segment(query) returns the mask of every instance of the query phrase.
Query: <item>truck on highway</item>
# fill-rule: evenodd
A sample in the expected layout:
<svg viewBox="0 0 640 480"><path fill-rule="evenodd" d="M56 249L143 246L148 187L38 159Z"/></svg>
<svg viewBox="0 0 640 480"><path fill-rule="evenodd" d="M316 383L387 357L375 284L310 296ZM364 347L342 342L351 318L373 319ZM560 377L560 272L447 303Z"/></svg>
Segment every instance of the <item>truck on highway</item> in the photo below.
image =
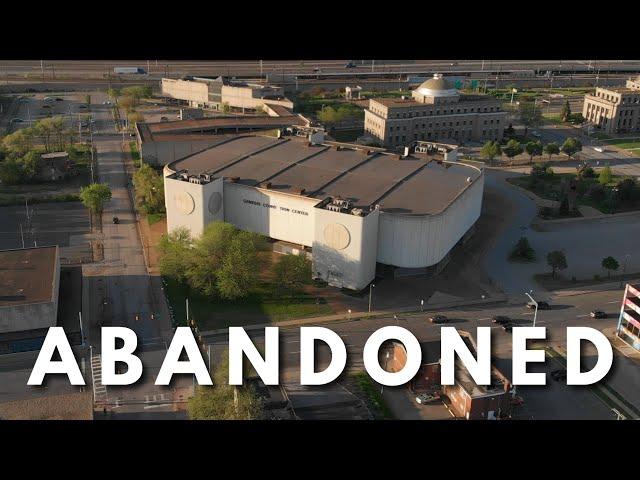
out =
<svg viewBox="0 0 640 480"><path fill-rule="evenodd" d="M115 67L114 69L114 73L117 74L145 74L147 73L145 69L138 67Z"/></svg>

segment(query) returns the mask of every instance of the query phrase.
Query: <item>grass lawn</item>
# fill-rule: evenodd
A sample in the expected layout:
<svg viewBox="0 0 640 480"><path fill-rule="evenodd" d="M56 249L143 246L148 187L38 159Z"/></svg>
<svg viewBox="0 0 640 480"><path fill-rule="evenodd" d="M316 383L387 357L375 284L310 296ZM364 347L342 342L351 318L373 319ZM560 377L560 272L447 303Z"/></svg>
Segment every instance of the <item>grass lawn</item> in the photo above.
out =
<svg viewBox="0 0 640 480"><path fill-rule="evenodd" d="M166 217L166 213L156 213L154 214L148 214L146 217L149 224L150 225L152 225L160 221Z"/></svg>
<svg viewBox="0 0 640 480"><path fill-rule="evenodd" d="M320 303L316 304L316 297L300 292L292 296L277 291L274 284L264 280L249 297L239 301L229 302L204 297L197 294L189 294L189 300L191 315L196 321L201 331L237 326L274 322L283 320L332 314L331 308L321 299ZM189 288L170 279L165 279L167 296L170 304L173 308L174 316L179 326L185 324L185 301Z"/></svg>
<svg viewBox="0 0 640 480"><path fill-rule="evenodd" d="M547 112L543 113L543 117L546 122L553 124L562 124L565 122L563 122L560 114L550 113L545 113Z"/></svg>
<svg viewBox="0 0 640 480"><path fill-rule="evenodd" d="M613 145L619 148L626 149L640 149L640 138L619 138L617 139L611 139L606 142L607 145Z"/></svg>
<svg viewBox="0 0 640 480"><path fill-rule="evenodd" d="M384 419L392 419L393 416L389 408L385 403L378 387L369 376L366 372L358 372L351 375L361 395L369 407L377 417L381 417Z"/></svg>

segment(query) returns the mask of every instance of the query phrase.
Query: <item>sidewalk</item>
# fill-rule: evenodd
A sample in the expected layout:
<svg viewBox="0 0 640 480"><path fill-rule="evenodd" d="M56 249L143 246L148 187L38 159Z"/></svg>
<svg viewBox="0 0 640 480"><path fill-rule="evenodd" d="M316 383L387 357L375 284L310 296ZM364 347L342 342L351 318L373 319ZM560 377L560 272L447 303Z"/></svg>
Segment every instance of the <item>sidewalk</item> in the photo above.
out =
<svg viewBox="0 0 640 480"><path fill-rule="evenodd" d="M569 287L565 289L556 289L549 292L556 297L562 297L582 295L604 291L621 290L621 297L620 301L622 302L622 297L625 283L630 283L634 284L640 282L640 279L630 279L622 281L622 289L620 286L620 281L581 286L579 287Z"/></svg>

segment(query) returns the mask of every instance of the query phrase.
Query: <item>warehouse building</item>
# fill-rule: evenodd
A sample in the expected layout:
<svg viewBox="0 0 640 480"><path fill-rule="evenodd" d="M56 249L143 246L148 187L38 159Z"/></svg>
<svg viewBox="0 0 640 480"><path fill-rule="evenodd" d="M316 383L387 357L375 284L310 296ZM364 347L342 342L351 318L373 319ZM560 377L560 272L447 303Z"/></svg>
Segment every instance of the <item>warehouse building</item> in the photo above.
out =
<svg viewBox="0 0 640 480"><path fill-rule="evenodd" d="M623 133L640 132L640 76L636 79L627 81L625 87L597 87L595 93L585 95L582 115L586 121L606 133Z"/></svg>
<svg viewBox="0 0 640 480"><path fill-rule="evenodd" d="M454 142L460 144L471 141L480 142L491 140L501 140L505 129L506 112L502 110L500 101L486 95L471 95L461 94L441 74L435 74L434 77L424 82L412 92L412 97L370 99L369 106L365 111L364 129L366 134L386 146L405 146L419 140L426 141Z"/></svg>
<svg viewBox="0 0 640 480"><path fill-rule="evenodd" d="M60 265L59 250L57 246L43 247L0 251L0 334L43 329L56 326L57 322L60 273Z"/></svg>
<svg viewBox="0 0 640 480"><path fill-rule="evenodd" d="M186 120L153 123L139 122L135 124L138 147L141 157L145 162L155 166L163 166L176 160L214 145L220 142L223 135L260 131L272 131L293 125L300 126L306 126L310 122L305 118L280 109L283 107L268 107L274 108L278 115L201 118Z"/></svg>
<svg viewBox="0 0 640 480"><path fill-rule="evenodd" d="M161 82L162 96L185 102L191 107L221 110L226 106L237 109L263 110L265 105L275 105L293 109L293 102L285 97L283 88L278 86L246 82L221 77L186 77L182 79L173 79L163 78Z"/></svg>
<svg viewBox="0 0 640 480"><path fill-rule="evenodd" d="M325 141L323 131L293 127L279 138L255 135L236 136L165 166L165 195L168 231L185 226L197 237L211 221L226 221L244 230L259 233L311 254L313 262L313 276L338 287L359 290L365 287L374 279L378 264L425 274L436 272L451 250L470 230L480 215L484 181L483 171L477 167L445 160L437 145L422 149L426 153L393 154L384 150ZM308 131L308 137L299 135Z"/></svg>

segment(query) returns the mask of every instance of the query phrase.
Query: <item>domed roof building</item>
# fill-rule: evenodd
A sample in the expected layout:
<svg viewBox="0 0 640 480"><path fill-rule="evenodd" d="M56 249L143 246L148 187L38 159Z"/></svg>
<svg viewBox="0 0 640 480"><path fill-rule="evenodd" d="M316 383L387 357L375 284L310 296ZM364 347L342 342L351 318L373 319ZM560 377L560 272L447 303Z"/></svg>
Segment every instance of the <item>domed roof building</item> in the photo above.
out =
<svg viewBox="0 0 640 480"><path fill-rule="evenodd" d="M369 106L365 111L364 131L366 136L387 147L405 147L417 146L419 142L439 142L461 144L472 142L484 143L488 140L501 140L506 126L506 113L502 108L500 100L487 95L465 94L458 91L451 80L436 73L411 92L411 98L373 98L369 100Z"/></svg>
<svg viewBox="0 0 640 480"><path fill-rule="evenodd" d="M458 91L451 85L451 83L440 74L436 73L432 78L422 83L418 88L413 91L413 98L422 103L435 103L432 99L439 98L447 98L451 99L459 97Z"/></svg>

